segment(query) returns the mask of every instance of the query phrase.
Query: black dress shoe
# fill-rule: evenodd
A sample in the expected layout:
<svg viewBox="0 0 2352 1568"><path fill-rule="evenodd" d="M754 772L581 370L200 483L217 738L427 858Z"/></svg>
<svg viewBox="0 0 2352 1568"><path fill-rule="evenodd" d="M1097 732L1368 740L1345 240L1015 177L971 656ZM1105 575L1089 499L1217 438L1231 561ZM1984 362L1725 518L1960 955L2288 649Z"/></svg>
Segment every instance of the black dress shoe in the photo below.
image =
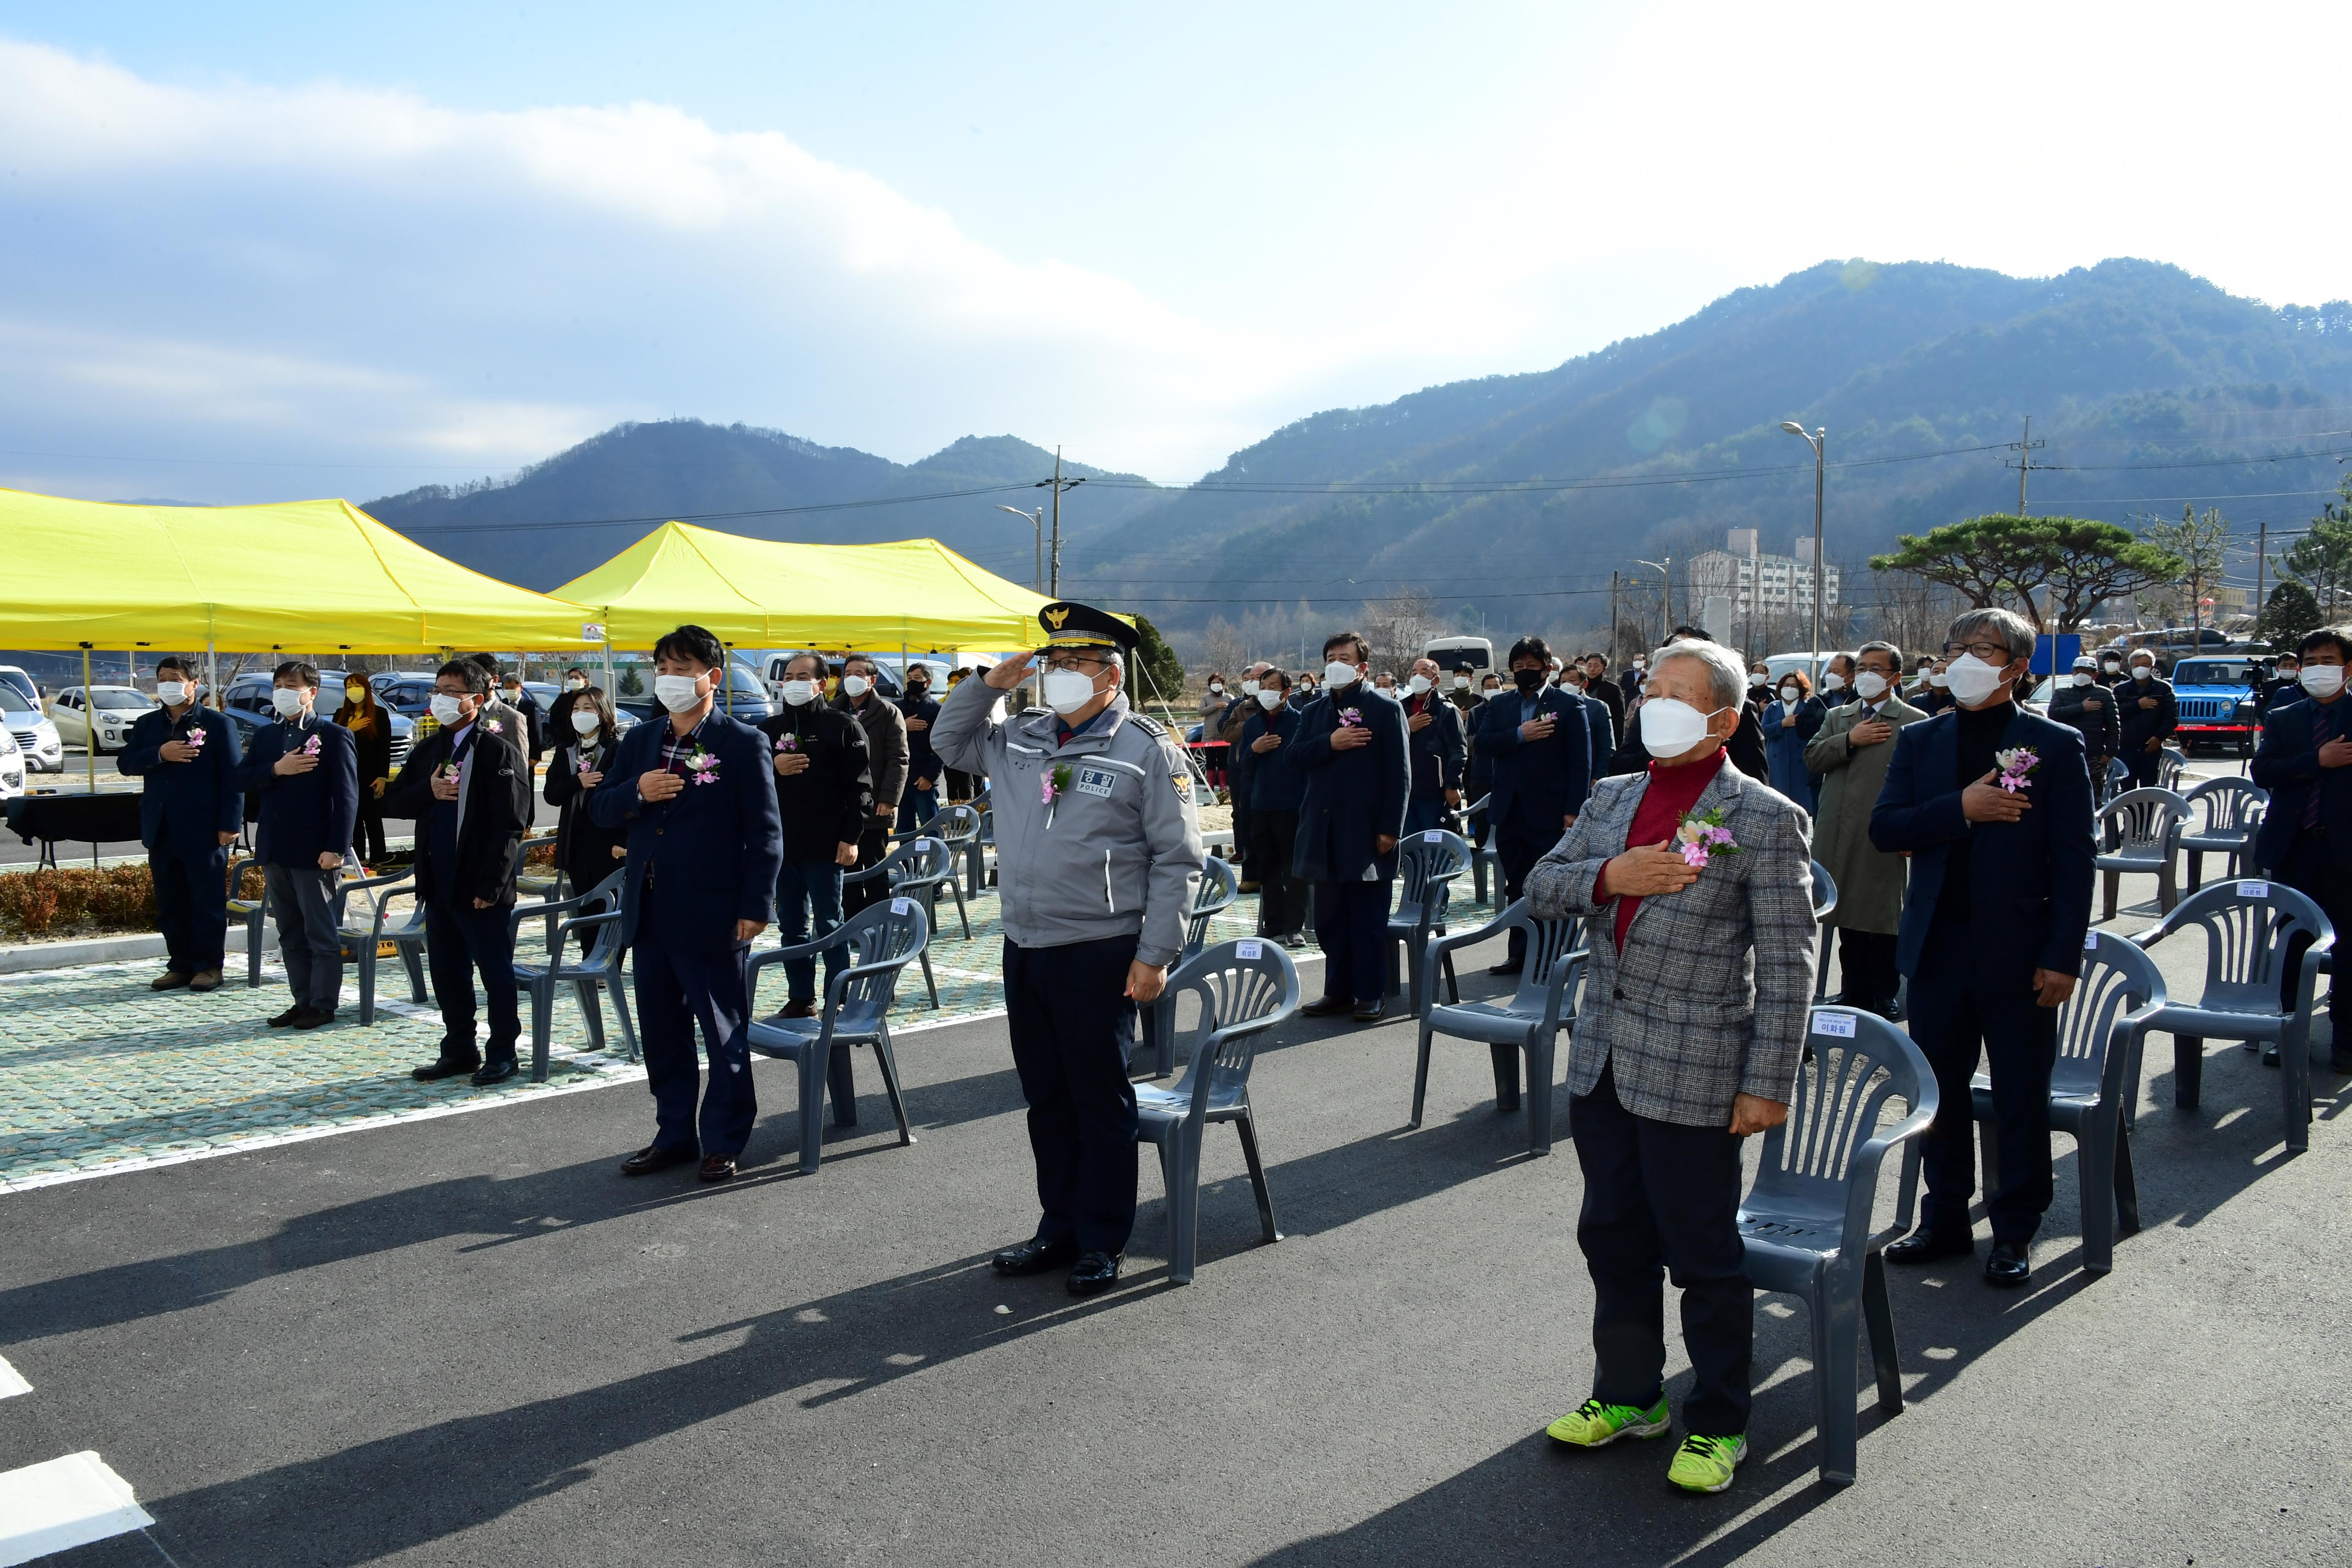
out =
<svg viewBox="0 0 2352 1568"><path fill-rule="evenodd" d="M656 1145L645 1148L624 1162L620 1167L621 1174L633 1177L648 1174L698 1159L698 1151L692 1148L663 1148Z"/></svg>
<svg viewBox="0 0 2352 1568"><path fill-rule="evenodd" d="M784 1008L776 1016L786 1019L804 1019L815 1016L815 1006L813 1000L789 1001Z"/></svg>
<svg viewBox="0 0 2352 1568"><path fill-rule="evenodd" d="M1486 972L1489 975L1501 977L1517 975L1521 973L1524 966L1523 962L1508 962L1490 967Z"/></svg>
<svg viewBox="0 0 2352 1568"><path fill-rule="evenodd" d="M1984 1268L1985 1283L2000 1288L2015 1288L2027 1284L2031 1277L2030 1243L1996 1240Z"/></svg>
<svg viewBox="0 0 2352 1568"><path fill-rule="evenodd" d="M1326 995L1299 1008L1301 1015L1312 1017L1330 1016L1351 1011L1354 1005L1352 999L1333 997Z"/></svg>
<svg viewBox="0 0 2352 1568"><path fill-rule="evenodd" d="M714 1154L706 1156L701 1162L698 1172L698 1179L706 1183L718 1183L731 1180L737 1173L737 1159L733 1156Z"/></svg>
<svg viewBox="0 0 2352 1568"><path fill-rule="evenodd" d="M1085 1297L1098 1293L1117 1284L1124 1255L1088 1250L1078 1257L1067 1276L1066 1289L1073 1296Z"/></svg>
<svg viewBox="0 0 2352 1568"><path fill-rule="evenodd" d="M315 1007L304 1007L290 1021L290 1027L301 1030L312 1029L332 1022L336 1016L331 1012Z"/></svg>
<svg viewBox="0 0 2352 1568"><path fill-rule="evenodd" d="M432 1082L476 1072L481 1066L479 1058L454 1059L444 1057L428 1065L413 1069L412 1077L418 1081Z"/></svg>
<svg viewBox="0 0 2352 1568"><path fill-rule="evenodd" d="M274 1016L267 1020L268 1026L274 1028L289 1026L309 1009L304 1004L297 1003L279 1015Z"/></svg>
<svg viewBox="0 0 2352 1568"><path fill-rule="evenodd" d="M519 1070L519 1062L511 1058L487 1062L472 1074L470 1081L475 1087L488 1087L513 1078Z"/></svg>
<svg viewBox="0 0 2352 1568"><path fill-rule="evenodd" d="M1075 1240L1049 1240L1040 1237L994 1254L990 1266L1001 1276L1019 1277L1042 1273L1069 1263L1078 1256Z"/></svg>
<svg viewBox="0 0 2352 1568"><path fill-rule="evenodd" d="M1379 1000L1355 1006L1352 1016L1355 1022L1368 1024L1380 1022L1383 1016L1382 1005Z"/></svg>
<svg viewBox="0 0 2352 1568"><path fill-rule="evenodd" d="M1927 1263L1948 1258L1972 1256L1974 1240L1970 1233L1961 1230L1939 1231L1923 1225L1909 1235L1884 1248L1884 1258L1890 1263L1907 1265Z"/></svg>

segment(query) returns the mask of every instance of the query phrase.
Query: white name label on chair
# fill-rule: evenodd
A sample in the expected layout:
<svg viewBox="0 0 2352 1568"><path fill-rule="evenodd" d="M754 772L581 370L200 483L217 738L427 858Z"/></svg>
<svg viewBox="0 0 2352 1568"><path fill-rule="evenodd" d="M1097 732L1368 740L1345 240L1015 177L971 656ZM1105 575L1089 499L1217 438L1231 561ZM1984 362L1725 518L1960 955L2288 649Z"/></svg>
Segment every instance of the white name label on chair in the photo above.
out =
<svg viewBox="0 0 2352 1568"><path fill-rule="evenodd" d="M2238 896L2243 898L2263 899L2270 896L2271 885L2266 881L2240 881L2237 885Z"/></svg>
<svg viewBox="0 0 2352 1568"><path fill-rule="evenodd" d="M905 898L894 898L892 901L892 913L903 916L911 910L911 900Z"/></svg>
<svg viewBox="0 0 2352 1568"><path fill-rule="evenodd" d="M1825 1036L1851 1038L1855 1037L1855 1021L1852 1016L1816 1010L1811 1016L1812 1032Z"/></svg>
<svg viewBox="0 0 2352 1568"><path fill-rule="evenodd" d="M1425 830L1423 837L1423 842L1433 844L1441 842L1444 835L1444 830L1438 829Z"/></svg>
<svg viewBox="0 0 2352 1568"><path fill-rule="evenodd" d="M2099 934L2096 931L2086 931L2084 945L2085 951L2095 950L2097 945Z"/></svg>
<svg viewBox="0 0 2352 1568"><path fill-rule="evenodd" d="M1237 942L1237 956L1245 960L1256 960L1262 958L1264 950L1262 942L1252 940L1244 940Z"/></svg>

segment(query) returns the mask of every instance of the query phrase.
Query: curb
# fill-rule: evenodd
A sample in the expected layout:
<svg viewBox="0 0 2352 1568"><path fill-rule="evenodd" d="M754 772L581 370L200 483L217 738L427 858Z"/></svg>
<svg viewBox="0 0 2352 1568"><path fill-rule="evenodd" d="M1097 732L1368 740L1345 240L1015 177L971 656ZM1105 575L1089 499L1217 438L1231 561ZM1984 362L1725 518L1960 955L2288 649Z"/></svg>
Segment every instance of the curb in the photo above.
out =
<svg viewBox="0 0 2352 1568"><path fill-rule="evenodd" d="M165 945L162 934L151 932L47 942L0 946L0 976L99 963L131 962L165 957ZM245 952L245 929L242 922L233 922L226 933L226 952L240 955ZM264 928L264 952L275 951L277 944L275 931Z"/></svg>

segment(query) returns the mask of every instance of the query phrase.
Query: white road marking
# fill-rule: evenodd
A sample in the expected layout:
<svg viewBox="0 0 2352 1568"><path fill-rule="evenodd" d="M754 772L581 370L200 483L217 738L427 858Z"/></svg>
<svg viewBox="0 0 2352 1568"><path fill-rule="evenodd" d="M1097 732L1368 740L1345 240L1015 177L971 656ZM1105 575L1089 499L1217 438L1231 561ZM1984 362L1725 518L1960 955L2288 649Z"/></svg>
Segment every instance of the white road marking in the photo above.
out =
<svg viewBox="0 0 2352 1568"><path fill-rule="evenodd" d="M68 1549L152 1525L155 1521L138 1504L131 1488L93 1451L86 1451L0 1474L0 1568L7 1568Z"/></svg>
<svg viewBox="0 0 2352 1568"><path fill-rule="evenodd" d="M0 1399L32 1393L32 1387L4 1357L0 1357Z"/></svg>

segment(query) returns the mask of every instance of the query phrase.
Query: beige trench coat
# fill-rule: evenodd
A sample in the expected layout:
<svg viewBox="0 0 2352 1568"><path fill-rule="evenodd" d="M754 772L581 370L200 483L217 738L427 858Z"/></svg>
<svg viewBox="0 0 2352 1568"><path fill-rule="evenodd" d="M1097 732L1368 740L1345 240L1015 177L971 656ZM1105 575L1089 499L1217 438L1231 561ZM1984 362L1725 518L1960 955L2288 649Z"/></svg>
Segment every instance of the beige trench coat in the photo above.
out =
<svg viewBox="0 0 2352 1568"><path fill-rule="evenodd" d="M1869 821L1895 749L1894 740L1850 750L1844 736L1861 719L1864 706L1857 701L1833 710L1804 752L1807 769L1822 776L1812 841L1813 857L1828 872L1837 890L1837 902L1824 924L1892 935L1899 931L1907 869L1904 857L1877 850L1869 840ZM1929 716L1895 698L1885 702L1879 717L1898 728Z"/></svg>

